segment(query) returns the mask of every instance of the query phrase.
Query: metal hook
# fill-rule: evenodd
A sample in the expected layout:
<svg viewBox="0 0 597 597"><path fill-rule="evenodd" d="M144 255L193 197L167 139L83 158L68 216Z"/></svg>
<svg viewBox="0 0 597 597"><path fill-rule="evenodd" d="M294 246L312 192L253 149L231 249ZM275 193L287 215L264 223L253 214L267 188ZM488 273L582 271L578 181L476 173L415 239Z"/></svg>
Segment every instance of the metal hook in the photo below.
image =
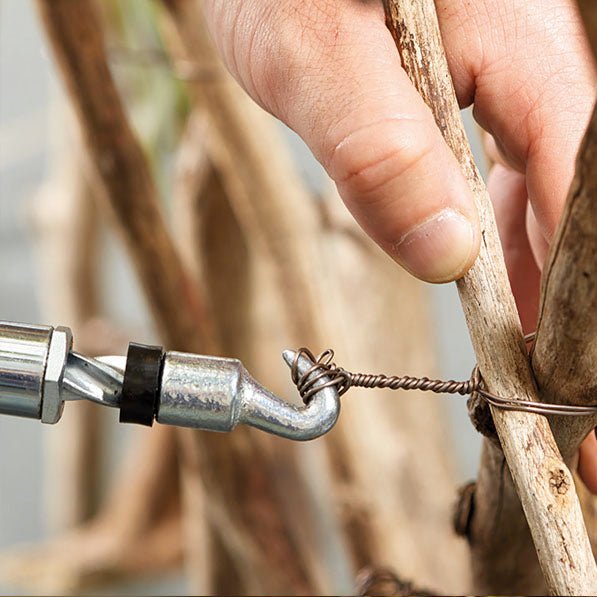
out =
<svg viewBox="0 0 597 597"><path fill-rule="evenodd" d="M283 356L292 371L309 382L312 395L309 404L298 406L279 398L254 380L239 360L165 351L159 347L131 344L126 358L112 356L92 358L71 351L72 337L69 329L0 322L0 413L38 419L46 423L55 423L60 419L65 401L85 400L120 409L120 421L151 425L155 419L160 423L223 432L232 431L238 424L245 424L285 438L302 441L316 438L329 431L338 418L340 408L339 393L330 376L321 373L307 354L285 351Z"/></svg>
<svg viewBox="0 0 597 597"><path fill-rule="evenodd" d="M308 404L297 406L279 398L261 386L245 370L246 376L242 402L243 405L239 421L267 432L289 439L301 441L314 439L327 433L336 423L340 410L340 399L336 388L328 385L329 377L320 375L314 382L314 388L322 387L313 394ZM300 375L305 375L315 363L304 355L298 355L296 366ZM297 355L294 351L288 350L283 352L283 357L288 366L292 367ZM319 375L316 370L308 378Z"/></svg>
<svg viewBox="0 0 597 597"><path fill-rule="evenodd" d="M329 431L337 421L340 409L340 400L336 387L330 385L330 378L315 370L309 375L314 363L307 355L288 350L282 356L290 368L296 360L297 373L308 381L313 381L313 394L307 405L296 405L280 398L259 384L247 371L239 360L175 352L166 353L162 371L158 405L155 418L160 423L223 432L232 431L238 424L245 424L284 438L300 441L315 439ZM86 399L106 406L120 407L123 374L126 368L126 357L107 356L94 359L70 352L64 374L63 399L68 400Z"/></svg>
<svg viewBox="0 0 597 597"><path fill-rule="evenodd" d="M300 441L315 439L329 431L337 421L340 410L340 399L335 387L326 386L314 394L309 404L298 406L280 398L259 384L246 370L239 360L227 359L171 352L166 355L163 370L159 404L156 419L161 423L219 431L232 431L237 424L245 424L284 438ZM303 355L299 355L297 366L300 373L304 374L315 364ZM290 368L297 355L292 351L284 351L283 357ZM326 376L316 381L316 386L324 386L330 380Z"/></svg>

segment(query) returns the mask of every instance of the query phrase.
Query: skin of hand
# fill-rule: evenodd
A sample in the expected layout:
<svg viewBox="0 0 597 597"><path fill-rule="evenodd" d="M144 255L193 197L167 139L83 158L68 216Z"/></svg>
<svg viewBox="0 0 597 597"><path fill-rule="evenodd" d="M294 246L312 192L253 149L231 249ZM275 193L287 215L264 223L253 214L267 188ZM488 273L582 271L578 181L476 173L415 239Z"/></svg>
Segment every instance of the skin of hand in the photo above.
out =
<svg viewBox="0 0 597 597"><path fill-rule="evenodd" d="M287 124L301 136L335 182L346 205L366 232L400 265L427 282L445 282L459 278L470 268L478 253L481 234L472 195L429 110L408 79L385 21L381 0L203 0L211 32L229 70L256 102ZM575 156L595 101L596 72L574 0L435 0L443 39L459 103L463 108L473 104L475 119L489 135L488 149L496 163L488 180L513 289L525 331L533 330L537 317L540 271L560 217L574 170ZM579 472L590 489L597 494L597 441L592 433L581 449Z"/></svg>

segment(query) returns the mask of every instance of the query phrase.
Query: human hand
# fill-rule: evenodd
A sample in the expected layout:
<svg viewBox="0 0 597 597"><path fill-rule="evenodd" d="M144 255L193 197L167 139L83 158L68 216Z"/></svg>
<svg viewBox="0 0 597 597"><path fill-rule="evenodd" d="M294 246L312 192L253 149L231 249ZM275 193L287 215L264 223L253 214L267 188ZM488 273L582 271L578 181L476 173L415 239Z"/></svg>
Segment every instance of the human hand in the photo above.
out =
<svg viewBox="0 0 597 597"><path fill-rule="evenodd" d="M343 200L368 234L401 265L423 280L439 283L455 279L467 272L478 252L480 237L479 224L471 193L431 114L403 71L394 42L386 27L380 0L204 0L213 36L231 72L259 104L285 122L302 137L336 183ZM595 99L595 70L573 0L435 0L445 47L460 106L473 104L476 119L491 136L491 151L497 162L489 181L517 305L527 332L535 326L537 312L539 271L562 211L574 168L574 159ZM595 449L584 456L585 482L597 492L597 441Z"/></svg>

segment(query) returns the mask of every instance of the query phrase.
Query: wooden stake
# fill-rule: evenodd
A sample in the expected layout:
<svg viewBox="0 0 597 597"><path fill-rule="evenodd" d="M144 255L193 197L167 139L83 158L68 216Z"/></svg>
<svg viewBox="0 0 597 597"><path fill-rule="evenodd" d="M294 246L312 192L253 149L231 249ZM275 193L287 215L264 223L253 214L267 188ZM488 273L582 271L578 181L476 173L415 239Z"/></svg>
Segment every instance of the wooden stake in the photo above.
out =
<svg viewBox="0 0 597 597"><path fill-rule="evenodd" d="M460 117L458 104L443 47L434 0L384 0L388 25L400 51L404 68L432 111L446 141L457 157L475 195L483 234L480 254L472 270L457 283L479 366L489 390L498 395L515 399L538 400L528 360L516 307L511 293L490 200L472 156ZM570 472L562 460L546 419L537 415L491 409L503 450L527 519L549 591L559 595L591 594L597 590L597 571ZM499 525L499 512L482 510L484 500L493 495L511 496L504 492L504 476L495 449L486 443L484 464L487 468L481 472L477 483L476 502L479 506L474 514L471 542L486 541ZM503 520L501 524L512 525L512 520ZM482 591L495 589L476 587Z"/></svg>

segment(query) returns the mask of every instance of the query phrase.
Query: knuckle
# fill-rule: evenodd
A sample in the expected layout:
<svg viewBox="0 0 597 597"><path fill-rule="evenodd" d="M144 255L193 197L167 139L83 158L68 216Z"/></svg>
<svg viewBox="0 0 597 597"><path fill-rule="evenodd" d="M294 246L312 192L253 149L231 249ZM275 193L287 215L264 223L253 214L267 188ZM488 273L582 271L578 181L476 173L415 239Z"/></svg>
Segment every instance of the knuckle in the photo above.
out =
<svg viewBox="0 0 597 597"><path fill-rule="evenodd" d="M263 107L286 122L296 110L295 104L301 105L325 79L326 65L335 55L343 53L342 42L346 27L340 10L332 0L319 0L315 2L299 2L293 0L210 0L212 14L210 18L217 42L228 69L255 100Z"/></svg>
<svg viewBox="0 0 597 597"><path fill-rule="evenodd" d="M236 0L212 0L208 5L208 15L214 39L226 66L232 75L257 102L268 109L270 82L279 77L280 63L276 49L276 32L279 28L279 13L275 2L256 2Z"/></svg>
<svg viewBox="0 0 597 597"><path fill-rule="evenodd" d="M383 189L399 180L409 176L417 169L434 150L431 135L421 134L421 122L408 119L391 119L382 121L350 133L333 145L328 162L328 172L341 187L348 189L350 193L358 196L361 202L373 203L383 196Z"/></svg>
<svg viewBox="0 0 597 597"><path fill-rule="evenodd" d="M329 0L321 0L317 3L287 2L266 2L267 7L261 9L258 23L246 37L243 55L249 57L245 68L254 96L259 96L262 104L268 110L286 122L295 108L290 103L302 104L324 80L325 66L331 55L331 46L336 39L334 33L336 29L333 18L328 9ZM269 26L262 26L266 21Z"/></svg>

